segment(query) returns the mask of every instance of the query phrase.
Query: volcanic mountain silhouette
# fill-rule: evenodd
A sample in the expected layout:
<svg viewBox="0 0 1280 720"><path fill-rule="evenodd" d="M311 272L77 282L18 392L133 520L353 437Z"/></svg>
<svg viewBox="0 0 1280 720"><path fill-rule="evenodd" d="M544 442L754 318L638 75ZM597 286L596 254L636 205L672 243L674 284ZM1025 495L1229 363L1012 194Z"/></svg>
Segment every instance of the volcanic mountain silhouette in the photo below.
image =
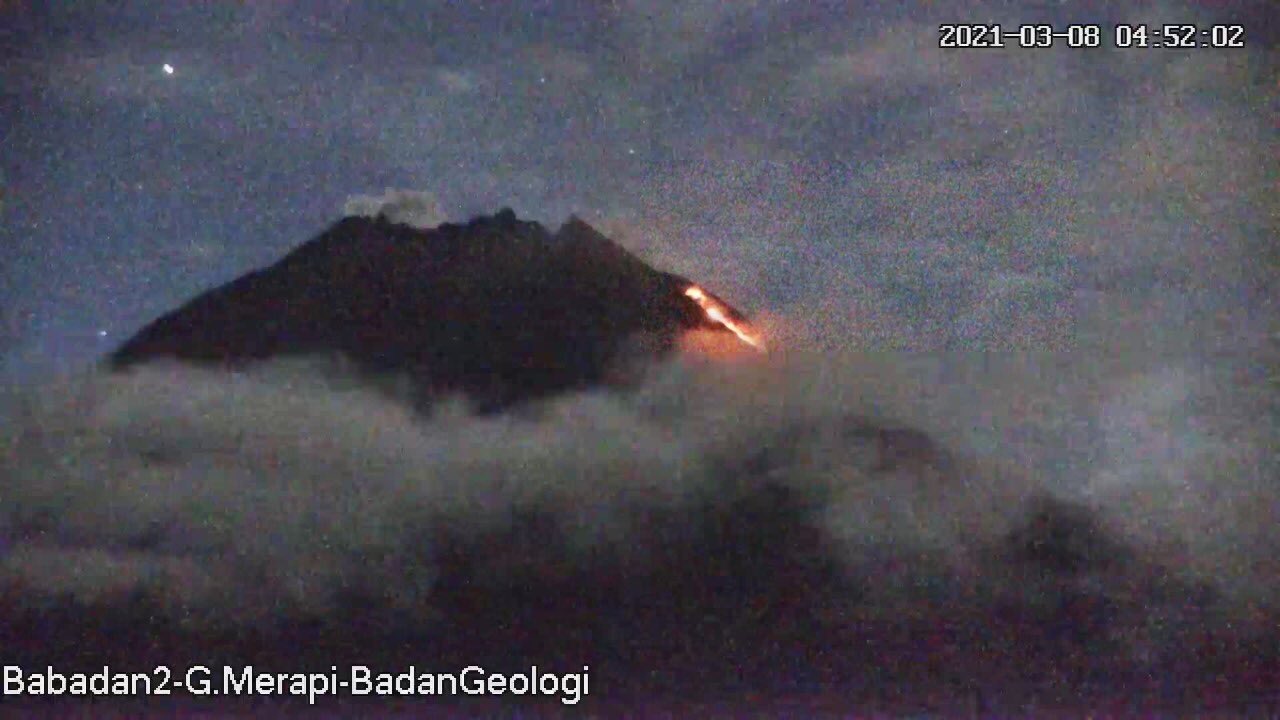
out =
<svg viewBox="0 0 1280 720"><path fill-rule="evenodd" d="M553 234L536 222L519 221L509 208L492 215L426 230L392 222L384 217L348 217L266 269L250 273L202 295L149 324L112 354L109 362L118 369L161 357L232 367L271 357L337 353L370 373L407 372L426 397L459 390L471 397L480 411L496 410L520 401L605 382L608 371L626 353L666 354L683 332L694 329L726 330L683 292L693 284L683 277L654 269L575 216ZM741 314L724 304L728 316L741 321Z"/></svg>
<svg viewBox="0 0 1280 720"><path fill-rule="evenodd" d="M956 409L933 401L927 376L897 379L863 358L844 366L790 365L772 357L759 380L692 366L646 388L651 397L572 398L556 411L515 418L381 413L385 398L280 383L281 376L222 378L207 372L115 372L11 411L18 433L0 433L0 645L8 665L65 672L165 667L262 668L328 673L357 663L377 671L483 669L503 673L591 668L591 710L628 716L709 714L704 710L646 711L652 702L699 702L719 715L759 715L762 701L789 714L955 714L1005 716L1043 708L1126 702L1126 710L1273 692L1279 662L1274 622L1228 602L1229 585L1184 570L1185 556L1126 536L1106 509L1051 492L1011 460L1016 448L982 451L928 432L925 414ZM523 400L612 382L611 366L640 350L661 356L688 329L719 329L680 277L651 268L576 218L553 232L506 212L424 231L380 218L347 218L272 266L208 292L142 330L109 359L119 369L162 357L229 368L286 355L343 354L370 372L408 373L431 396L464 391L492 412ZM511 695L468 715L561 712L559 699ZM856 372L900 388L877 398L846 378ZM457 706L479 698L444 693L415 700ZM337 693L341 715L369 715L373 704L350 705ZM804 698L833 704L821 713L797 709ZM736 323L744 320L717 299L714 308ZM979 407L961 422L989 422Z"/></svg>

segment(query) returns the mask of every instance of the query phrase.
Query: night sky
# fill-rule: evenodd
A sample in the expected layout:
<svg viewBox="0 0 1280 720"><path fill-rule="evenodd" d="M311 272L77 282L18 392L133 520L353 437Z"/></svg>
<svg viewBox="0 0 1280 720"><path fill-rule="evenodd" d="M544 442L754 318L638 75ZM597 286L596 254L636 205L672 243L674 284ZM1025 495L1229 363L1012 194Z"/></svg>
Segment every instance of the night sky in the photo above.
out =
<svg viewBox="0 0 1280 720"><path fill-rule="evenodd" d="M431 193L446 220L507 207L554 227L575 212L660 266L698 278L771 326L773 335L830 346L929 348L1065 348L1129 337L1140 326L1147 342L1193 349L1215 338L1263 337L1274 267L1276 35L1265 1L1200 10L1175 4L1099 9L1096 3L970 3L945 6L834 2L344 2L0 2L0 219L0 349L6 374L76 368L120 343L140 325L200 291L276 259L336 220L350 197L400 189ZM1245 51L1101 49L939 50L939 21L1023 22L1242 22L1248 32Z"/></svg>

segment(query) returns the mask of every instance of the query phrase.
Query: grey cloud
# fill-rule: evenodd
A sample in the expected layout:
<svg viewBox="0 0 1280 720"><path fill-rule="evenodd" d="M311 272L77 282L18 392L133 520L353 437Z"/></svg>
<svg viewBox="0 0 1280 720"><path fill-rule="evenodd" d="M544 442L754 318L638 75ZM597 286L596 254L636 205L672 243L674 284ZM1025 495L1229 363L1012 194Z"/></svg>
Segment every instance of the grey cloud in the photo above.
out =
<svg viewBox="0 0 1280 720"><path fill-rule="evenodd" d="M1229 596L1256 599L1275 592L1274 577L1240 561L1252 547L1275 545L1275 531L1252 512L1272 498L1274 423L1207 414L1202 403L1240 396L1229 374L1186 367L1118 382L1106 371L1034 356L994 363L975 356L835 355L823 361L785 353L766 365L681 363L653 370L638 396L571 396L532 415L473 419L461 405L424 421L387 398L304 364L278 364L235 377L160 365L125 377L83 376L8 397L3 408L15 433L5 436L3 472L11 498L1 519L4 583L19 582L31 592L102 600L150 587L177 611L219 623L254 623L272 608L324 614L346 588L376 588L388 606L419 606L437 593L434 538L451 533L474 538L508 529L528 510L550 512L576 552L645 563L649 521L715 498L726 481L741 489L774 482L817 501L813 516L854 576L877 564L878 547L935 557L908 573L992 573L982 554L1020 521L1036 494L1087 500L1121 534L1162 562L1174 546L1192 553L1177 567L1220 586ZM955 453L955 465L878 468L875 449L845 433L850 417L920 428ZM793 458L756 478L727 468L763 449ZM495 553L494 581L519 564L549 562L534 549ZM1078 481L1043 474L1054 467L1072 467ZM1099 435L1079 435L1081 423L1101 428ZM1108 386L1122 393L1098 405ZM1194 397L1180 389L1195 381Z"/></svg>

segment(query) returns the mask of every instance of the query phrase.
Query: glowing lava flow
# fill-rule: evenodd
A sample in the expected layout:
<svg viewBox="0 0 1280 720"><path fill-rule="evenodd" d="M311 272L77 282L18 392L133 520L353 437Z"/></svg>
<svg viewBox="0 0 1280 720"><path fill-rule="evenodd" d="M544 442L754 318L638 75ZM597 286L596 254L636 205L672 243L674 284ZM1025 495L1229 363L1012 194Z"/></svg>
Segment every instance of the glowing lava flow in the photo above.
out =
<svg viewBox="0 0 1280 720"><path fill-rule="evenodd" d="M722 325L734 333L744 342L763 353L764 349L762 342L737 323L728 317L723 308L700 288L696 286L692 286L685 290L685 295L697 302L710 319Z"/></svg>

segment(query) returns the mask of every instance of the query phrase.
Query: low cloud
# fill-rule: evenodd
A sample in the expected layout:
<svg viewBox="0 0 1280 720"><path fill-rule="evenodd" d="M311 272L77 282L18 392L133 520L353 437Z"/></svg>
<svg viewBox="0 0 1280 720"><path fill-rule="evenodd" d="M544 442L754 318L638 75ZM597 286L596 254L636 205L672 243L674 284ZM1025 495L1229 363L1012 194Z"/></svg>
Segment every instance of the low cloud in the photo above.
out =
<svg viewBox="0 0 1280 720"><path fill-rule="evenodd" d="M1118 668L1157 668L1177 657L1190 633L1264 633L1280 575L1267 559L1280 549L1280 536L1261 510L1274 504L1276 421L1228 368L1177 367L1120 378L1060 358L829 354L822 358L785 352L766 360L723 362L688 355L650 370L634 393L584 393L508 416L473 417L462 402L419 417L395 400L394 384L376 391L314 361L272 363L246 373L226 374L161 364L122 375L89 374L7 394L1 471L7 498L0 513L0 585L27 608L58 602L125 610L143 598L191 632L270 627L308 617L340 627L352 597L398 619L399 632L469 632L466 618L448 616L464 581L467 598L509 603L514 586L563 593L562 583L619 582L623 596L648 597L650 578L707 577L732 556L747 564L734 577L767 596L786 591L786 572L818 573L801 615L894 624L911 608L955 623L1012 604L1035 616L1046 597L1095 592L1118 613L1078 641L1102 643ZM707 603L703 581L670 596ZM639 607L623 602L607 612L637 623ZM773 631L762 621L738 628L744 639ZM1210 592L1192 608L1175 599L1185 592ZM1145 648L1138 658L1123 637Z"/></svg>

